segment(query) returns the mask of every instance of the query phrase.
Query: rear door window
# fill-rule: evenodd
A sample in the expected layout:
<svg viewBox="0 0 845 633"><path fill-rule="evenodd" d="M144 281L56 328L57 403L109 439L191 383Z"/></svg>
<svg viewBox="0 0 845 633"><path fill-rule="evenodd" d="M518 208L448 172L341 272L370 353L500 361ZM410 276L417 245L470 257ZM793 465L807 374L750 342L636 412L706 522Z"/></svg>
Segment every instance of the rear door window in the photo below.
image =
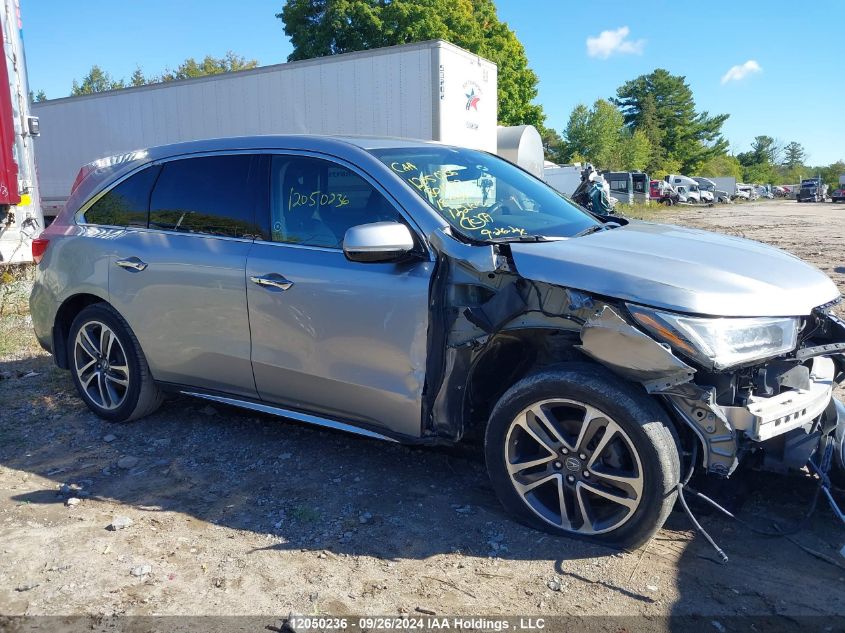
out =
<svg viewBox="0 0 845 633"><path fill-rule="evenodd" d="M178 159L164 164L151 196L149 228L228 237L255 239L261 232L256 222L256 205L262 188L259 184L260 157L243 154Z"/></svg>
<svg viewBox="0 0 845 633"><path fill-rule="evenodd" d="M150 192L160 170L160 166L151 166L131 176L114 187L84 212L83 220L85 224L90 224L125 227L147 227L148 219Z"/></svg>

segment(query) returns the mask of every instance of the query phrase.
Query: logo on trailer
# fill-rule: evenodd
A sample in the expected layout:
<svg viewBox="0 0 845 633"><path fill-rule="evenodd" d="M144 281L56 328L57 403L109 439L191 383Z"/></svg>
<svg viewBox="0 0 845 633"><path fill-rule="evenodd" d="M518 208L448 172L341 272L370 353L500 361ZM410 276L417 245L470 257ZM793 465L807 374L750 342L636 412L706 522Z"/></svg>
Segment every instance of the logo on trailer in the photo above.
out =
<svg viewBox="0 0 845 633"><path fill-rule="evenodd" d="M478 107L482 94L480 87L474 81L468 81L463 86L466 102L465 109L468 111L478 111Z"/></svg>

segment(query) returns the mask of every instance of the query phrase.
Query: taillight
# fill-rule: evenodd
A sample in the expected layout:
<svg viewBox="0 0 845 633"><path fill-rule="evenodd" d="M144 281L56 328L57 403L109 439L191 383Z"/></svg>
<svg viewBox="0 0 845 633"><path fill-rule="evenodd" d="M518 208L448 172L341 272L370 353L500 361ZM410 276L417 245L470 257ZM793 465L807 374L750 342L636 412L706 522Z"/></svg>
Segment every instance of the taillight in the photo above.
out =
<svg viewBox="0 0 845 633"><path fill-rule="evenodd" d="M35 263L40 263L49 245L49 239L41 237L32 240L32 256Z"/></svg>

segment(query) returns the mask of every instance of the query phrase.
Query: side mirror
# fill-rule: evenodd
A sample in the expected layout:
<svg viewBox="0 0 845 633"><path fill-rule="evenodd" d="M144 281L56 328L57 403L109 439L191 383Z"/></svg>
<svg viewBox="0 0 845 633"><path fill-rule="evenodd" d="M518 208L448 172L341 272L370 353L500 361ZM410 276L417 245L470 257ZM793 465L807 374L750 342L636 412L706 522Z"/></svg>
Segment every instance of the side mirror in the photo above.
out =
<svg viewBox="0 0 845 633"><path fill-rule="evenodd" d="M412 233L406 225L396 222L387 221L358 225L350 228L346 231L343 243L344 254L350 261L363 262L389 262L399 259L411 251L415 245Z"/></svg>

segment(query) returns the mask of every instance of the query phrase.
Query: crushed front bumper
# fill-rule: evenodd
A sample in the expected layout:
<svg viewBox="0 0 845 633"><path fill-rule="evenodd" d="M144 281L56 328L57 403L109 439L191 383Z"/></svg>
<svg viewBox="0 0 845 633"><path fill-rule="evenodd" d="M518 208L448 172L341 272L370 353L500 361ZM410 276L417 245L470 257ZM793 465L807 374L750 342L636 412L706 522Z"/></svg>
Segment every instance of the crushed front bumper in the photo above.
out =
<svg viewBox="0 0 845 633"><path fill-rule="evenodd" d="M808 424L817 418L829 405L832 395L836 367L833 360L827 357L818 357L813 360L810 372L810 389L795 389L768 397L752 396L746 406L722 406L724 414L733 429L744 433L751 441L762 442Z"/></svg>

